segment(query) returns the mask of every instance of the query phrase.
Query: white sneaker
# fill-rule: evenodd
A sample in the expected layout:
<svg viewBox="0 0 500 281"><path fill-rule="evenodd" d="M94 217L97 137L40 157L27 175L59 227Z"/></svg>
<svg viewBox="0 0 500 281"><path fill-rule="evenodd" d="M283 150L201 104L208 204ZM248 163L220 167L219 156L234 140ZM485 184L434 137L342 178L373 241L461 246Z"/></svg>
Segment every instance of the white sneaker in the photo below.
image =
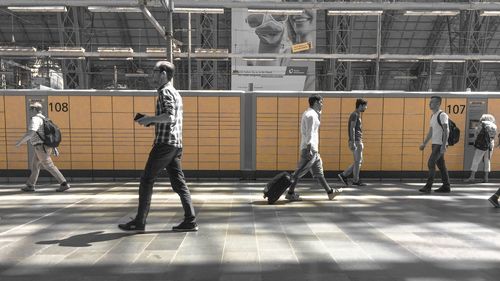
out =
<svg viewBox="0 0 500 281"><path fill-rule="evenodd" d="M327 193L329 200L333 200L336 196L340 195L343 191L343 189L341 188L334 188L331 193Z"/></svg>
<svg viewBox="0 0 500 281"><path fill-rule="evenodd" d="M302 199L301 199L299 194L297 193L295 193L291 194L287 192L286 196L284 197L288 200L292 202L293 201L302 201Z"/></svg>

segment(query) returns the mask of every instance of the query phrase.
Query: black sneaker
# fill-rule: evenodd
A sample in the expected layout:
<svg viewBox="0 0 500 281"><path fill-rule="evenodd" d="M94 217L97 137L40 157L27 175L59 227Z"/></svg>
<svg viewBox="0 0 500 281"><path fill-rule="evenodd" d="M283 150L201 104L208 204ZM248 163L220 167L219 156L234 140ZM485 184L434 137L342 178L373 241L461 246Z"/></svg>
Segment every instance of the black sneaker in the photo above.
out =
<svg viewBox="0 0 500 281"><path fill-rule="evenodd" d="M353 180L352 185L354 186L365 186L368 184L363 183L360 179L358 182L354 182Z"/></svg>
<svg viewBox="0 0 500 281"><path fill-rule="evenodd" d="M488 200L495 208L499 208L500 206L498 200L498 196L495 194L491 196Z"/></svg>
<svg viewBox="0 0 500 281"><path fill-rule="evenodd" d="M450 186L448 185L442 185L442 186L434 191L434 192L439 193L450 193L451 191Z"/></svg>
<svg viewBox="0 0 500 281"><path fill-rule="evenodd" d="M432 189L432 184L426 184L423 188L419 189L419 192L426 193L431 193Z"/></svg>
<svg viewBox="0 0 500 281"><path fill-rule="evenodd" d="M339 176L338 177L342 183L346 186L348 186L348 178L341 173L337 175Z"/></svg>
<svg viewBox="0 0 500 281"><path fill-rule="evenodd" d="M176 226L172 227L172 231L179 232L191 232L198 231L198 224L197 226L196 222L189 222L183 221L183 222Z"/></svg>
<svg viewBox="0 0 500 281"><path fill-rule="evenodd" d="M64 182L60 184L60 187L56 189L56 192L63 192L69 189L70 187L70 185L66 182Z"/></svg>
<svg viewBox="0 0 500 281"><path fill-rule="evenodd" d="M145 224L139 224L134 220L124 224L119 224L118 227L119 228L122 230L127 231L144 231L145 229Z"/></svg>

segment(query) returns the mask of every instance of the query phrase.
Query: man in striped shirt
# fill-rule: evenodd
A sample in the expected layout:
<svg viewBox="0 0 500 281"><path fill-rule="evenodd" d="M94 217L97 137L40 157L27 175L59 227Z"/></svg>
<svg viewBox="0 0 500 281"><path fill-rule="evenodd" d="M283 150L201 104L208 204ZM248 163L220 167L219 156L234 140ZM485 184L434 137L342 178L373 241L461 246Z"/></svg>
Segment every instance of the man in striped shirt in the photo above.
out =
<svg viewBox="0 0 500 281"><path fill-rule="evenodd" d="M161 170L166 169L169 175L172 188L179 195L184 211L184 221L171 229L174 231L197 231L198 227L195 220L195 212L193 207L189 190L186 185L183 172L181 168L182 148L182 132L183 110L182 98L176 89L172 86L172 80L174 72L174 65L167 61L158 61L153 70L153 81L159 86L158 93L155 116L144 116L136 120L139 124L144 126L155 125L155 140L143 173L141 177L139 191L139 203L136 217L131 221L125 224L119 224L119 228L126 231L144 231L147 217L149 211L154 183Z"/></svg>

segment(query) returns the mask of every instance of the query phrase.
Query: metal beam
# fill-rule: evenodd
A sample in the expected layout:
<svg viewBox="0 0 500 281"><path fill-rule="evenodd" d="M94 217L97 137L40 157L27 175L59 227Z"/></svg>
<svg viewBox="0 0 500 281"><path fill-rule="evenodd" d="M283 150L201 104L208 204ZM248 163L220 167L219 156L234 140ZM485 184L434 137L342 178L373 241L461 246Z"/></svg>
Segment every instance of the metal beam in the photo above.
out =
<svg viewBox="0 0 500 281"><path fill-rule="evenodd" d="M483 10L487 11L496 10L500 10L500 3L494 2L468 2L464 3L448 2L350 2L291 2L247 1L222 0L216 1L184 0L181 2L177 3L176 7L202 8L242 8L283 9L287 8L308 9L342 9L347 10L351 9L356 10ZM102 0L44 0L43 4L48 6L53 5L63 5L77 7L100 6L104 4ZM135 0L109 0L105 1L105 6L124 6L137 7L141 1ZM34 6L33 0L2 0L2 6ZM148 1L147 5L151 7L162 7L161 1L158 0Z"/></svg>
<svg viewBox="0 0 500 281"><path fill-rule="evenodd" d="M364 60L373 61L377 59L377 54L355 54L351 53L343 54L268 54L242 53L235 54L231 53L219 56L215 56L211 54L193 53L191 58L205 60L224 60L232 58L253 58L251 59L268 58L277 59L281 58L318 60L319 59L335 59L350 60L355 63L358 60ZM408 54L380 54L380 60L387 60L391 61L404 60L466 60L477 60L500 61L500 55L463 54L449 55L442 55L436 54L430 55ZM48 51L20 52L13 50L0 50L0 56L22 58L45 57L54 56L54 54ZM134 52L126 57L141 58L164 58L164 56L143 52ZM99 58L102 56L97 52L84 52L82 57L91 58ZM174 53L174 58L188 58L187 53ZM63 58L71 58L71 55L61 53L56 56Z"/></svg>
<svg viewBox="0 0 500 281"><path fill-rule="evenodd" d="M167 35L167 34L164 28L154 17L146 6L142 5L141 4L140 8L144 15L150 22L160 34L163 39L168 40Z"/></svg>

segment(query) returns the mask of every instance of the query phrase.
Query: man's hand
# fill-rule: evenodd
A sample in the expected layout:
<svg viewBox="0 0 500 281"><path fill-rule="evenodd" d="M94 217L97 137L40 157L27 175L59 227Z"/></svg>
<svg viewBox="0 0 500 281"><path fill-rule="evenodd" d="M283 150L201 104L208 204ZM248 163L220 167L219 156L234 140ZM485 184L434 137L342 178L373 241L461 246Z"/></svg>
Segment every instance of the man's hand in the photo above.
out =
<svg viewBox="0 0 500 281"><path fill-rule="evenodd" d="M426 144L424 143L422 143L419 147L419 148L422 152L425 148Z"/></svg>
<svg viewBox="0 0 500 281"><path fill-rule="evenodd" d="M441 146L440 153L443 154L445 153L447 149L447 145L443 144Z"/></svg>
<svg viewBox="0 0 500 281"><path fill-rule="evenodd" d="M354 141L349 141L349 147L351 151L355 151L357 148L357 147Z"/></svg>
<svg viewBox="0 0 500 281"><path fill-rule="evenodd" d="M147 126L151 124L152 122L152 117L149 116L145 116L137 120L138 123L143 126Z"/></svg>
<svg viewBox="0 0 500 281"><path fill-rule="evenodd" d="M309 145L307 149L308 151L308 152L306 156L307 158L307 160L312 160L313 156L313 151Z"/></svg>

